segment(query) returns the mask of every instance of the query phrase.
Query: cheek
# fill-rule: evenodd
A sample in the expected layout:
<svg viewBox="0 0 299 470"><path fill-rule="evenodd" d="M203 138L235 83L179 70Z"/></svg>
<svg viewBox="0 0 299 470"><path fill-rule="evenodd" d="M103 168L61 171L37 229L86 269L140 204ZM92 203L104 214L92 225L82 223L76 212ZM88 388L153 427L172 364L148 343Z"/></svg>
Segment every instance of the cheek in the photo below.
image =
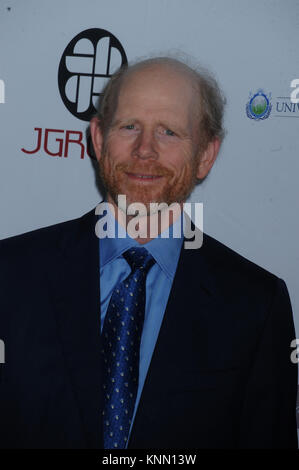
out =
<svg viewBox="0 0 299 470"><path fill-rule="evenodd" d="M188 148L184 147L179 149L174 147L173 149L169 149L167 153L167 163L172 167L175 172L175 173L179 174L191 165L192 165L192 151Z"/></svg>
<svg viewBox="0 0 299 470"><path fill-rule="evenodd" d="M114 139L107 143L107 153L109 154L110 158L113 162L119 162L127 159L130 151L130 148L128 142L124 139Z"/></svg>

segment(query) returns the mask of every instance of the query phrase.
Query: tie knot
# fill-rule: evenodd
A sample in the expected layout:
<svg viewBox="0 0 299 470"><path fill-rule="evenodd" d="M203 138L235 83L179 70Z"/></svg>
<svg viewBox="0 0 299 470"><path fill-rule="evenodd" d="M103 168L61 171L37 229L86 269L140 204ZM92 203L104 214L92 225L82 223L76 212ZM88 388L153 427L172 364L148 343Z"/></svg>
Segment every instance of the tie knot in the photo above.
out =
<svg viewBox="0 0 299 470"><path fill-rule="evenodd" d="M130 266L132 270L133 271L137 269L141 269L146 272L148 272L151 267L155 262L155 261L151 254L145 248L141 247L135 247L130 249L123 253L123 257L124 257Z"/></svg>

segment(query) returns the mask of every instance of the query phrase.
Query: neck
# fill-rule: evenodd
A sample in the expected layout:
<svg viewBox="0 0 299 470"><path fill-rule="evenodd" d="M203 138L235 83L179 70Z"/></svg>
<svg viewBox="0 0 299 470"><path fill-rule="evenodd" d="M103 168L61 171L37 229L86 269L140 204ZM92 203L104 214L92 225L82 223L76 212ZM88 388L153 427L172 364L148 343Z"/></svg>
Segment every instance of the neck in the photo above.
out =
<svg viewBox="0 0 299 470"><path fill-rule="evenodd" d="M114 207L114 215L119 224L123 226L131 238L135 239L138 243L142 245L147 243L156 237L172 225L181 215L183 208L183 202L179 203L174 203L169 206L166 206L163 210L159 210L153 214L139 215L141 214L133 215L125 213L112 199L108 194L107 201Z"/></svg>

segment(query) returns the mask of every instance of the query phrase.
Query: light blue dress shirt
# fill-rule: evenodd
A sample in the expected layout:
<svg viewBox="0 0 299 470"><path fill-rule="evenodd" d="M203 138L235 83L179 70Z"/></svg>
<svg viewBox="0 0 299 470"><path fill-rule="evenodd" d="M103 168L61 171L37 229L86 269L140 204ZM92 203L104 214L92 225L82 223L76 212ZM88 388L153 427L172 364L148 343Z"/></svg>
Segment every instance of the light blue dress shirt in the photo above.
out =
<svg viewBox="0 0 299 470"><path fill-rule="evenodd" d="M131 269L126 260L122 257L122 253L132 247L143 246L150 252L156 262L148 273L146 281L146 302L144 324L141 340L140 350L139 381L134 411L130 430L131 431L141 394L164 314L176 270L183 241L183 228L184 220L183 213L169 228L169 238L162 238L167 231L163 232L156 238L142 245L129 236L125 229L117 221L108 207L105 217L108 227L115 226L115 237L100 238L100 284L101 306L101 330L103 325L110 299L114 288L119 281L123 281L130 273Z"/></svg>

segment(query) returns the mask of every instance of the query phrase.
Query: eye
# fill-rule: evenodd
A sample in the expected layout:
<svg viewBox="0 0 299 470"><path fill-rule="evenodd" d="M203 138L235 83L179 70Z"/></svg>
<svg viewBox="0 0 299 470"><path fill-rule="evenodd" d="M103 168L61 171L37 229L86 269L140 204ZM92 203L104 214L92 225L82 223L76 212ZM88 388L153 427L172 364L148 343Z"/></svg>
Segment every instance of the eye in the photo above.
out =
<svg viewBox="0 0 299 470"><path fill-rule="evenodd" d="M170 136L174 136L176 134L174 132L169 129L166 129L165 131L166 135Z"/></svg>
<svg viewBox="0 0 299 470"><path fill-rule="evenodd" d="M131 124L124 126L124 128L129 130L133 130L135 126L133 125L135 124Z"/></svg>

